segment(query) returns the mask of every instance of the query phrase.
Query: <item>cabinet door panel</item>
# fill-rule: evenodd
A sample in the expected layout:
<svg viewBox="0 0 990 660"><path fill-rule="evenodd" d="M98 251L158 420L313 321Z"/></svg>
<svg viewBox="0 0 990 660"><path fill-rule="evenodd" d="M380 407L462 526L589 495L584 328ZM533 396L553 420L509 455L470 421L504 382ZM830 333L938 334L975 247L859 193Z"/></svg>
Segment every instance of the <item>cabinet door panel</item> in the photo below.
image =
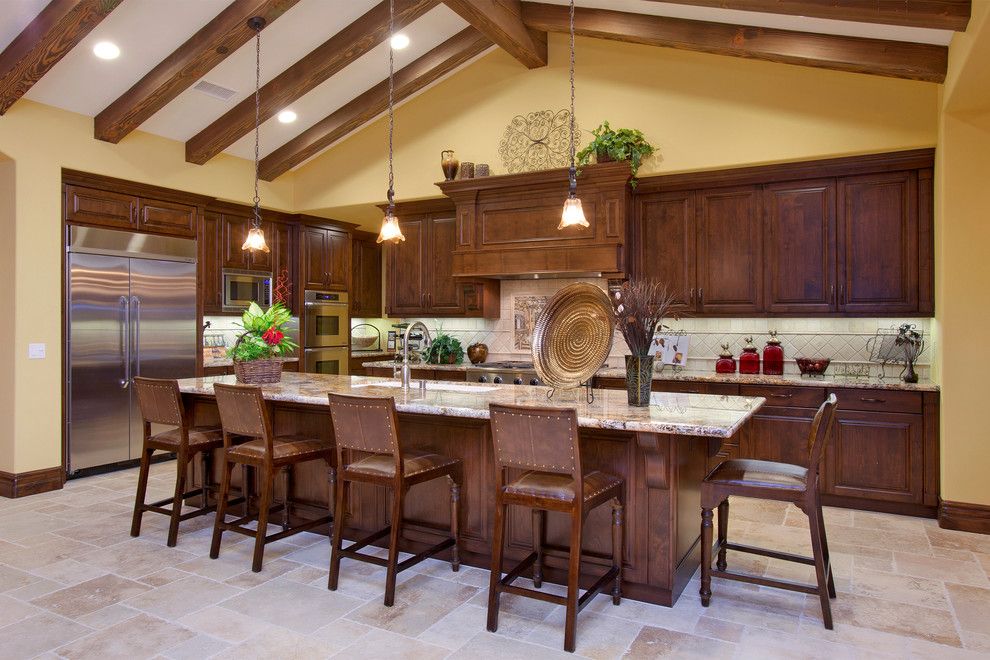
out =
<svg viewBox="0 0 990 660"><path fill-rule="evenodd" d="M837 414L834 433L827 451L828 473L828 494L896 502L921 503L923 499L923 419L921 415L840 410Z"/></svg>
<svg viewBox="0 0 990 660"><path fill-rule="evenodd" d="M139 208L138 221L138 230L143 231L154 232L191 238L195 236L197 211L196 207L178 203L141 199Z"/></svg>
<svg viewBox="0 0 990 660"><path fill-rule="evenodd" d="M768 312L816 313L834 312L835 292L834 281L835 259L835 183L831 180L772 185L765 187L763 197L765 220L765 280Z"/></svg>
<svg viewBox="0 0 990 660"><path fill-rule="evenodd" d="M304 227L301 232L302 250L301 278L305 289L321 289L327 283L327 238L325 230L309 227Z"/></svg>
<svg viewBox="0 0 990 660"><path fill-rule="evenodd" d="M445 314L463 313L465 308L462 284L453 275L453 252L456 245L456 230L455 219L453 215L449 217L430 216L430 236L427 261L429 268L428 286L426 292L429 297L429 306L433 312Z"/></svg>
<svg viewBox="0 0 990 660"><path fill-rule="evenodd" d="M352 243L352 257L351 306L351 315L357 317L379 317L382 313L382 255L381 248L373 240L355 239Z"/></svg>
<svg viewBox="0 0 990 660"><path fill-rule="evenodd" d="M222 279L221 220L219 214L211 212L205 212L203 218L199 239L199 246L200 254L198 266L203 300L203 310L205 314L222 312Z"/></svg>
<svg viewBox="0 0 990 660"><path fill-rule="evenodd" d="M136 222L137 198L129 195L70 185L65 185L65 217L67 222L119 228L133 228Z"/></svg>
<svg viewBox="0 0 990 660"><path fill-rule="evenodd" d="M294 251L293 228L288 225L273 222L273 234L269 242L273 257L273 296L275 295L274 286L279 280L284 270L286 274L289 293L289 298L285 303L291 312L296 309L295 301L296 295L292 257Z"/></svg>
<svg viewBox="0 0 990 660"><path fill-rule="evenodd" d="M328 286L332 288L347 289L350 282L350 269L351 257L350 236L345 232L327 230L326 235Z"/></svg>
<svg viewBox="0 0 990 660"><path fill-rule="evenodd" d="M393 316L406 316L424 313L424 276L426 244L426 217L404 219L402 226L405 241L385 246L388 268L388 287L387 291L388 313Z"/></svg>
<svg viewBox="0 0 990 660"><path fill-rule="evenodd" d="M697 287L695 274L696 256L696 198L693 192L680 193L664 193L642 200L639 206L639 222L641 241L641 260L638 270L640 278L658 280L667 284L669 291L674 294L677 305L682 309L691 310L695 308Z"/></svg>
<svg viewBox="0 0 990 660"><path fill-rule="evenodd" d="M756 187L700 192L700 208L698 242L698 309L707 314L731 314L754 313L760 311L762 302L762 243L759 194Z"/></svg>
<svg viewBox="0 0 990 660"><path fill-rule="evenodd" d="M743 457L786 463L803 466L808 465L808 438L816 410L812 409L792 408L765 406L754 415L750 433L747 439L748 446L742 447L739 454Z"/></svg>
<svg viewBox="0 0 990 660"><path fill-rule="evenodd" d="M262 220L261 229L263 230L267 245L269 246L270 252L265 252L259 251L249 252L249 269L254 270L268 272L273 272L274 268L274 258L272 250L275 242L274 238L275 234L275 224L269 221ZM250 220L246 228L250 229Z"/></svg>
<svg viewBox="0 0 990 660"><path fill-rule="evenodd" d="M840 308L847 312L890 313L915 311L918 306L919 259L918 250L917 172L896 172L839 179L839 202L840 252L838 281Z"/></svg>
<svg viewBox="0 0 990 660"><path fill-rule="evenodd" d="M240 249L250 227L250 222L248 218L224 214L222 214L222 233L224 249L223 262L223 268L250 269L250 252Z"/></svg>

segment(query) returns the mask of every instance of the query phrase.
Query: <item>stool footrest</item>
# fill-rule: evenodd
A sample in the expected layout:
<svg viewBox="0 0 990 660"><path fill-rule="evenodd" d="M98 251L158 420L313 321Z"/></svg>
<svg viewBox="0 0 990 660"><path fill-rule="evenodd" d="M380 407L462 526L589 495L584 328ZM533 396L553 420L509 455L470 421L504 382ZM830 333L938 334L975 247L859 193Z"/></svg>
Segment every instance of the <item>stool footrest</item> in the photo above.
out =
<svg viewBox="0 0 990 660"><path fill-rule="evenodd" d="M770 578L729 572L715 569L711 571L711 576L763 586L766 586L804 593L812 595L820 595L817 586Z"/></svg>
<svg viewBox="0 0 990 660"><path fill-rule="evenodd" d="M567 602L566 597L525 587L506 584L499 587L499 591L525 597L527 597L543 601L566 606Z"/></svg>
<svg viewBox="0 0 990 660"><path fill-rule="evenodd" d="M771 558L794 562L813 566L815 559L794 554L734 543L728 543L720 544L716 543L712 553L716 553L722 548L735 551L764 556Z"/></svg>
<svg viewBox="0 0 990 660"><path fill-rule="evenodd" d="M578 611L580 612L606 585L614 582L619 570L617 567L613 567L603 575L582 595L578 598Z"/></svg>
<svg viewBox="0 0 990 660"><path fill-rule="evenodd" d="M174 501L174 497L169 497L157 501L145 504L142 506L153 507L161 507L166 504L170 504ZM191 491L181 494L180 499L185 500L192 497L199 496L204 494L204 488L198 488Z"/></svg>

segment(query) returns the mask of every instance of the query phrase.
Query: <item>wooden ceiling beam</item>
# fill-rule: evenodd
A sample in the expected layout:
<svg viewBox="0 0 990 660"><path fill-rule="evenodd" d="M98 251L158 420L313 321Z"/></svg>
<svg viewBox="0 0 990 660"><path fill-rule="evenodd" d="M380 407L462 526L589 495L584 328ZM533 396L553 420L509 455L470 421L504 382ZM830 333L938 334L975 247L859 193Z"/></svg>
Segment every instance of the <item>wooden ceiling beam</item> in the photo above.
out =
<svg viewBox="0 0 990 660"><path fill-rule="evenodd" d="M578 8L575 15L575 31L579 35L646 45L674 48L836 70L940 83L944 81L949 50L942 46L812 33L681 19L606 10ZM523 1L523 20L532 29L566 33L568 29L568 7Z"/></svg>
<svg viewBox="0 0 990 660"><path fill-rule="evenodd" d="M290 104L328 79L382 42L388 36L389 20L389 0L384 0L270 81L261 88L260 121L265 121ZM186 162L204 164L252 130L255 122L255 102L252 94L185 143ZM439 0L395 0L395 30L399 29L421 16L436 5Z"/></svg>
<svg viewBox="0 0 990 660"><path fill-rule="evenodd" d="M271 181L348 135L387 110L388 79L384 79L299 135L261 159L259 166L260 179ZM492 46L492 40L469 26L459 33L395 73L394 88L394 102L400 102L446 75Z"/></svg>
<svg viewBox="0 0 990 660"><path fill-rule="evenodd" d="M520 0L444 0L446 5L482 33L528 68L539 68L547 65L547 37L545 32L540 33L529 30L522 22Z"/></svg>
<svg viewBox="0 0 990 660"><path fill-rule="evenodd" d="M4 113L70 51L118 5L121 0L52 0L0 54L0 116Z"/></svg>
<svg viewBox="0 0 990 660"><path fill-rule="evenodd" d="M840 1L830 0L651 0L677 4L801 16L805 17L959 31L965 31L971 15L971 0L844 0Z"/></svg>
<svg viewBox="0 0 990 660"><path fill-rule="evenodd" d="M94 134L97 139L116 143L177 97L254 36L254 31L247 24L248 19L261 15L268 25L297 3L299 0L236 0L161 62L126 92L98 114L94 121Z"/></svg>

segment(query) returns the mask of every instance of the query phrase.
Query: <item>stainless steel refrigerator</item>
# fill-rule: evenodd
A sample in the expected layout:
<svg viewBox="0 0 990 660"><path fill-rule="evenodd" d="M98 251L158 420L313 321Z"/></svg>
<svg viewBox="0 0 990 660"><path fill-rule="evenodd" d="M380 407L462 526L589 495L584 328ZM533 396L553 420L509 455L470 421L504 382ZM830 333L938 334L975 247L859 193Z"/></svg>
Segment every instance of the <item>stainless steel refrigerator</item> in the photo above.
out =
<svg viewBox="0 0 990 660"><path fill-rule="evenodd" d="M132 386L133 377L178 378L195 376L197 352L196 273L196 241L101 229L70 227L68 237L67 272L67 413L68 473L140 458L142 442L142 420Z"/></svg>

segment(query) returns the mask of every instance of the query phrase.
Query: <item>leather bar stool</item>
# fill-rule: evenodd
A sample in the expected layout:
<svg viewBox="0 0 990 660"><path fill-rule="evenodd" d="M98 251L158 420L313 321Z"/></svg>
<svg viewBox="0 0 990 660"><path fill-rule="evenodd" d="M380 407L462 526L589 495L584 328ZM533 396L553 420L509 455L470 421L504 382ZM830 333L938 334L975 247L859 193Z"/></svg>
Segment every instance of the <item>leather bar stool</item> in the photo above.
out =
<svg viewBox="0 0 990 660"><path fill-rule="evenodd" d="M212 512L216 508L209 503L212 452L223 443L221 430L216 427L193 426L186 415L177 381L134 377L133 382L143 420L143 442L137 490L130 536L139 537L143 513L149 511L171 517L166 545L173 547L177 544L179 522ZM177 472L173 497L150 503L145 502L151 459L156 450L176 453ZM187 468L198 453L202 458L202 482L199 488L186 492ZM201 495L203 507L182 513L184 500ZM172 426L176 428L152 435L151 428L152 423ZM170 508L163 507L170 503Z"/></svg>
<svg viewBox="0 0 990 660"><path fill-rule="evenodd" d="M264 401L261 388L215 383L214 390L223 429L224 467L210 554L215 560L219 555L222 533L228 530L255 538L252 571L260 572L263 561L264 545L331 522L333 518L330 514L290 527L291 467L310 460L324 460L328 467L328 475L332 467L332 445L318 439L300 435L274 435L268 407ZM245 515L230 522L225 520L233 468L236 464L250 466L259 471L260 495L258 502L257 528L253 530L243 526L254 517L246 510ZM272 507L276 472L282 472L284 493L283 501ZM270 514L282 511L281 532L267 535ZM245 442L233 445L232 436L241 436L249 439ZM328 496L328 508L332 505L333 495L332 485Z"/></svg>
<svg viewBox="0 0 990 660"><path fill-rule="evenodd" d="M800 592L819 596L825 629L833 629L830 601L836 594L828 550L819 489L820 467L827 442L832 430L837 399L833 393L819 408L812 423L808 441L808 461L804 466L768 461L745 459L728 459L712 470L701 485L702 527L702 572L700 593L702 604L706 607L710 605L712 576ZM809 517L813 558L728 542L729 496L734 496L792 502ZM726 550L732 550L815 566L817 585L809 585L727 571ZM716 506L718 510L718 535L714 548L712 541L712 516ZM712 555L717 553L717 570L712 571Z"/></svg>
<svg viewBox="0 0 990 660"><path fill-rule="evenodd" d="M582 468L576 410L570 409L520 407L491 404L490 413L496 471L496 501L488 611L488 631L497 632L500 594L505 592L566 606L564 650L573 653L576 642L576 619L578 612L609 584L614 605L620 604L623 530L624 479L598 471L583 472ZM611 566L585 593L578 597L584 520L590 511L605 503L612 503L612 547ZM502 570L507 508L510 504L533 509L534 550L502 578ZM565 556L569 558L566 596L559 596L511 584L529 567L533 566L533 581L538 590L542 585L544 556ZM546 511L568 513L571 523L569 548L546 545ZM506 472L509 468L524 471L518 478L508 482Z"/></svg>
<svg viewBox="0 0 990 660"><path fill-rule="evenodd" d="M329 402L337 450L337 482L335 510L342 513L333 531L328 589L337 590L341 557L387 567L384 606L394 605L396 574L442 551L452 547L452 571L459 571L459 493L462 480L462 465L460 460L434 453L403 448L397 433L396 413L393 397L358 397L329 393ZM403 506L407 492L412 486L444 477L448 481L451 495L450 536L436 544L402 561L398 561L399 545L404 525ZM392 489L393 498L390 525L342 548L342 539L347 497L352 482L368 483ZM384 559L359 552L362 548L387 535L389 536L388 557ZM365 455L355 460L354 451Z"/></svg>

